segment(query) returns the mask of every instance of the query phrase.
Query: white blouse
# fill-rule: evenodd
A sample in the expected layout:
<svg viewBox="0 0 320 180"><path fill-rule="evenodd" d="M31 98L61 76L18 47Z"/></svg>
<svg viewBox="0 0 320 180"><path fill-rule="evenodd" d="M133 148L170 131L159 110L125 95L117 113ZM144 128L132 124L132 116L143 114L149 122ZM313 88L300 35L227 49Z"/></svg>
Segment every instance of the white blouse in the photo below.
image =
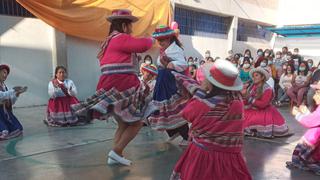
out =
<svg viewBox="0 0 320 180"><path fill-rule="evenodd" d="M59 87L54 87L52 81L50 81L48 87L48 93L50 97L51 98L62 97L66 96L63 92L61 88ZM68 79L65 79L63 82L58 80L59 85L60 84L64 84L64 85L68 90L68 94L72 96L76 96L77 94L77 90L75 85L72 80Z"/></svg>
<svg viewBox="0 0 320 180"><path fill-rule="evenodd" d="M10 100L11 100L12 105L13 104L15 103L17 99L16 94L14 90L15 89L11 89L5 90L6 88L7 87L3 84L0 85L1 87L2 85L2 89L6 91L0 91L0 104L2 104L5 102L3 101Z"/></svg>
<svg viewBox="0 0 320 180"><path fill-rule="evenodd" d="M183 48L182 50L174 41L165 51L166 56L168 56L171 61L171 62L174 66L174 69L179 72L183 72L184 71L188 68L188 64L186 60L185 59ZM159 66L163 66L160 61L160 55L157 60L157 65Z"/></svg>
<svg viewBox="0 0 320 180"><path fill-rule="evenodd" d="M282 89L286 88L290 88L292 87L292 83L293 75L289 76L284 74L282 74L280 78L279 85Z"/></svg>

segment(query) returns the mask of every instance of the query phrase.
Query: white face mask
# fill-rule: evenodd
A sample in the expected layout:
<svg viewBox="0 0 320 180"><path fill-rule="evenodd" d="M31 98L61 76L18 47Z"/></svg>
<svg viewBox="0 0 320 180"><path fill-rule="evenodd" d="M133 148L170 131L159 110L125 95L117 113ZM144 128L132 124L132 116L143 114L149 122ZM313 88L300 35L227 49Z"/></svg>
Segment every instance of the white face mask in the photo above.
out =
<svg viewBox="0 0 320 180"><path fill-rule="evenodd" d="M248 69L246 68L250 68L250 64L245 64L244 63L243 68Z"/></svg>
<svg viewBox="0 0 320 180"><path fill-rule="evenodd" d="M149 65L151 64L151 61L150 60L146 60L145 63Z"/></svg>
<svg viewBox="0 0 320 180"><path fill-rule="evenodd" d="M262 67L266 67L268 65L264 62L263 62L259 65Z"/></svg>
<svg viewBox="0 0 320 180"><path fill-rule="evenodd" d="M262 53L261 51L257 53L260 57L261 56L263 55L263 51Z"/></svg>
<svg viewBox="0 0 320 180"><path fill-rule="evenodd" d="M207 53L205 55L206 58L210 57L210 55L211 54Z"/></svg>

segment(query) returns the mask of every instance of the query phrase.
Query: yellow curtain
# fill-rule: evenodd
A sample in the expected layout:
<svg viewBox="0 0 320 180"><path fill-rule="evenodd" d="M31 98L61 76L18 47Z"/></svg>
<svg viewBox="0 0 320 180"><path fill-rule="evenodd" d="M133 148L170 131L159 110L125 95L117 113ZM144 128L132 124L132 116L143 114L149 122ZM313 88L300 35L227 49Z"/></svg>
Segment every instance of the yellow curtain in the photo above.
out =
<svg viewBox="0 0 320 180"><path fill-rule="evenodd" d="M171 19L172 11L170 4L170 0L46 0L18 0L16 1L37 17L57 29L67 34L92 40L103 41L107 36L110 24L107 22L106 17L110 15L112 10L117 9L130 9L135 16L139 17L139 21L133 24L133 35L138 36L150 36L154 30L158 25L169 25Z"/></svg>

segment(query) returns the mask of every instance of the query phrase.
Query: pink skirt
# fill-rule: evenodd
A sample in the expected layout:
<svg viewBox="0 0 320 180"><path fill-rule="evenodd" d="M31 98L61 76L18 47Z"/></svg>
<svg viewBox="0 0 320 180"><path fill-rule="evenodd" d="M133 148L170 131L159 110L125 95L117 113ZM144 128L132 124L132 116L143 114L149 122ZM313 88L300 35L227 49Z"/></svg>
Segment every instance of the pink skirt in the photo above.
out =
<svg viewBox="0 0 320 180"><path fill-rule="evenodd" d="M221 152L209 150L204 150L193 143L191 143L180 158L174 169L173 173L170 179L173 180L214 180L212 179L221 180L250 180L252 179L245 162L241 153L231 153Z"/></svg>
<svg viewBox="0 0 320 180"><path fill-rule="evenodd" d="M72 113L70 106L73 104L79 103L78 99L75 97L71 96L65 97L58 97L54 99L49 99L49 100L47 108L47 116L45 120L45 124L46 123L50 126L60 126L77 125L79 119L73 111Z"/></svg>
<svg viewBox="0 0 320 180"><path fill-rule="evenodd" d="M255 136L268 138L286 136L289 134L289 130L284 118L282 116L275 107L271 106L268 107L264 109L255 109L251 108L249 109L245 109L244 116L245 114L244 127L244 134L250 136Z"/></svg>

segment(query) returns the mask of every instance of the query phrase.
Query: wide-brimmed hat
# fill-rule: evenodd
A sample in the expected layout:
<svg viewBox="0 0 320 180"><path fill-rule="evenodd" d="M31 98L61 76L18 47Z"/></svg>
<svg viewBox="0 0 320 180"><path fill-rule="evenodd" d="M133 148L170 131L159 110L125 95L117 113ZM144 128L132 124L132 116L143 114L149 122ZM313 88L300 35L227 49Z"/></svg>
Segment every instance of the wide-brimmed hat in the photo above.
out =
<svg viewBox="0 0 320 180"><path fill-rule="evenodd" d="M156 66L152 64L148 65L145 65L140 68L144 71L146 71L153 75L157 76L158 75L158 71Z"/></svg>
<svg viewBox="0 0 320 180"><path fill-rule="evenodd" d="M205 76L208 81L214 85L222 89L233 91L238 91L242 90L243 86L243 84L239 76L239 71L231 62L224 60L218 60L214 63L205 63L203 67Z"/></svg>
<svg viewBox="0 0 320 180"><path fill-rule="evenodd" d="M252 79L253 79L253 75L255 72L259 72L261 74L265 76L267 82L269 80L270 76L270 74L267 69L261 67L257 67L257 68L252 69L249 74L251 78Z"/></svg>
<svg viewBox="0 0 320 180"><path fill-rule="evenodd" d="M4 64L0 64L0 70L5 69L6 69L9 75L10 72L10 67L8 65Z"/></svg>
<svg viewBox="0 0 320 180"><path fill-rule="evenodd" d="M133 16L131 11L127 9L115 9L117 10L113 10L111 15L107 17L107 20L110 22L114 21L112 20L121 19L127 19L132 21L133 22L139 21L138 20L138 18L134 16Z"/></svg>
<svg viewBox="0 0 320 180"><path fill-rule="evenodd" d="M161 25L160 27L159 25L159 27L155 29L155 31L152 36L154 38L159 40L160 39L165 39L176 35L176 32L168 27L168 26Z"/></svg>

